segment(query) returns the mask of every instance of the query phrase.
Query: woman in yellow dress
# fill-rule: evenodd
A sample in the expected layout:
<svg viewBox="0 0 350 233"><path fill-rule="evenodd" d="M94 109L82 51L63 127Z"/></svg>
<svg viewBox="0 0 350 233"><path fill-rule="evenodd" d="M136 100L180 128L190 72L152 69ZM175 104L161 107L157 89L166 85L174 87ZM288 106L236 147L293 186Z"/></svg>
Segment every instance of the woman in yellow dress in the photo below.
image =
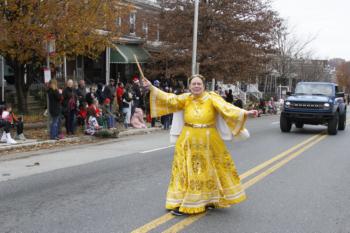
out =
<svg viewBox="0 0 350 233"><path fill-rule="evenodd" d="M207 207L223 208L240 202L246 199L246 195L242 186L233 161L216 127L216 118L218 113L223 118L233 135L239 135L244 129L245 123L248 115L257 115L256 110L246 111L228 103L214 92L206 92L204 89L204 78L200 75L193 75L190 81L190 93L186 93L181 95L170 94L162 91L155 87L146 79L144 79L144 86L150 89L150 96L151 116L156 117L183 110L184 121L184 125L176 143L170 183L168 189L166 200L166 209L170 210L174 215L191 214L197 214L205 211Z"/></svg>

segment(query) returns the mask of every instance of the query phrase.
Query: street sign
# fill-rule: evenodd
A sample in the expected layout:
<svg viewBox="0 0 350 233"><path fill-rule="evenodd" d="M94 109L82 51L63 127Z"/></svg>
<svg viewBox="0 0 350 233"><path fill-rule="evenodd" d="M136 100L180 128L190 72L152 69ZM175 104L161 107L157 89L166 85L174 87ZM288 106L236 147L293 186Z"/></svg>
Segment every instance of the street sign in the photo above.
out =
<svg viewBox="0 0 350 233"><path fill-rule="evenodd" d="M51 72L50 68L44 68L44 82L47 83L51 80Z"/></svg>
<svg viewBox="0 0 350 233"><path fill-rule="evenodd" d="M48 41L48 46L47 51L49 56L54 56L55 54L55 40L53 39Z"/></svg>
<svg viewBox="0 0 350 233"><path fill-rule="evenodd" d="M45 45L46 51L48 56L54 56L55 54L55 39L54 35L51 34L47 36L45 40Z"/></svg>

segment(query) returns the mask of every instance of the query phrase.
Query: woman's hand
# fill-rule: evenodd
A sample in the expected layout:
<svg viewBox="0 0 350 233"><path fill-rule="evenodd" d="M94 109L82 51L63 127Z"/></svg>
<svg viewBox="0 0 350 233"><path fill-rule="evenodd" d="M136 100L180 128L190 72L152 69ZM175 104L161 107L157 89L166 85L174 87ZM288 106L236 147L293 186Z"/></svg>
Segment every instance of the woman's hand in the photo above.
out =
<svg viewBox="0 0 350 233"><path fill-rule="evenodd" d="M250 116L254 117L258 117L258 111L256 110L249 110L248 112L247 110L247 115Z"/></svg>
<svg viewBox="0 0 350 233"><path fill-rule="evenodd" d="M144 78L142 78L143 86L146 90L149 90L152 85L150 81L148 79Z"/></svg>

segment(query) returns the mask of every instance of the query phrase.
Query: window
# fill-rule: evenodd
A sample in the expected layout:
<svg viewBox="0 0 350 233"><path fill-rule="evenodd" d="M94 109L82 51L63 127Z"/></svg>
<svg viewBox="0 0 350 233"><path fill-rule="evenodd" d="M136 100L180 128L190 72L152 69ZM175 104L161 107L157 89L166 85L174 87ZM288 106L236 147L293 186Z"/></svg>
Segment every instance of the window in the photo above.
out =
<svg viewBox="0 0 350 233"><path fill-rule="evenodd" d="M119 28L121 27L122 20L121 17L118 17L116 20L116 27Z"/></svg>
<svg viewBox="0 0 350 233"><path fill-rule="evenodd" d="M131 12L130 15L130 34L135 34L136 28L136 12Z"/></svg>
<svg viewBox="0 0 350 233"><path fill-rule="evenodd" d="M143 34L144 32L144 36L147 40L148 36L148 23L147 22L143 22L142 26Z"/></svg>
<svg viewBox="0 0 350 233"><path fill-rule="evenodd" d="M157 24L157 36L156 41L159 41L160 39L160 30L159 32L160 28L159 30L159 24Z"/></svg>
<svg viewBox="0 0 350 233"><path fill-rule="evenodd" d="M324 84L306 83L301 83L296 86L296 88L295 93L299 94L308 95L319 95L332 96L333 92L333 87L332 85Z"/></svg>

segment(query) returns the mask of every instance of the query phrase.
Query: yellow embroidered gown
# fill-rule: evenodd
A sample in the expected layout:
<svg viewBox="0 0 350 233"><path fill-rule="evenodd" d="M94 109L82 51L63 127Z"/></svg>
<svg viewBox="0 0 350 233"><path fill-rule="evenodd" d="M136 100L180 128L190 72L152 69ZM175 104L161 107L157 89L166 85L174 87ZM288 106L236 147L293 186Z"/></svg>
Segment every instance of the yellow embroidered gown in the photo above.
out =
<svg viewBox="0 0 350 233"><path fill-rule="evenodd" d="M204 92L201 97L195 98L190 93L179 95L166 93L152 86L150 95L151 113L152 117L160 116L182 110L184 111L184 119L185 125L176 143L170 183L168 189L166 200L166 208L170 210L177 208L182 212L190 214L200 213L205 211L205 207L213 204L217 207L227 207L245 200L246 196L242 186L233 161L224 143L215 127L216 117L217 113L221 115L234 135L239 134L244 128L246 117L246 111L236 107L228 103L214 92Z"/></svg>

